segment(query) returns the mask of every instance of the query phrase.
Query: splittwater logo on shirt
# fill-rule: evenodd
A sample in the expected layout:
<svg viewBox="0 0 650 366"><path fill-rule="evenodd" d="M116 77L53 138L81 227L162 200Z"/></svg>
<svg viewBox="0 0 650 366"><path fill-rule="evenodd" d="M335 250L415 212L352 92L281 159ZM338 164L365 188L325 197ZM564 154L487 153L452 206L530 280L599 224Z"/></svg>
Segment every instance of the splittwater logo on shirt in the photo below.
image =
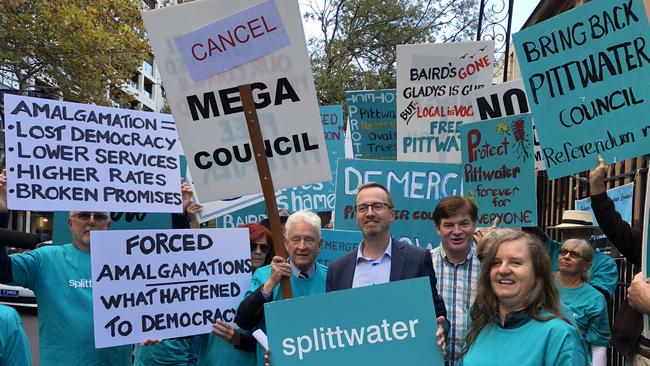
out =
<svg viewBox="0 0 650 366"><path fill-rule="evenodd" d="M75 288L92 288L92 281L89 279L81 279L77 280L71 279L69 281L69 286Z"/></svg>

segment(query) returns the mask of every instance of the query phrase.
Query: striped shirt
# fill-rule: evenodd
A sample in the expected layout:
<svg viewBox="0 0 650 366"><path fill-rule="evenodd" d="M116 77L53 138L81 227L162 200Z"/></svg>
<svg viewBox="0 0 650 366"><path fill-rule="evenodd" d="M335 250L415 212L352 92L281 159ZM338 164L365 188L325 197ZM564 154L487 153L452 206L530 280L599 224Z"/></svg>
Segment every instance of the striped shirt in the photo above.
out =
<svg viewBox="0 0 650 366"><path fill-rule="evenodd" d="M447 308L447 315L451 325L446 341L447 359L445 363L448 366L455 366L459 361L464 341L470 322L470 310L476 296L478 279L480 271L480 264L473 244L467 257L462 263L454 264L450 262L441 245L431 251L433 266L436 274L438 291L443 298Z"/></svg>

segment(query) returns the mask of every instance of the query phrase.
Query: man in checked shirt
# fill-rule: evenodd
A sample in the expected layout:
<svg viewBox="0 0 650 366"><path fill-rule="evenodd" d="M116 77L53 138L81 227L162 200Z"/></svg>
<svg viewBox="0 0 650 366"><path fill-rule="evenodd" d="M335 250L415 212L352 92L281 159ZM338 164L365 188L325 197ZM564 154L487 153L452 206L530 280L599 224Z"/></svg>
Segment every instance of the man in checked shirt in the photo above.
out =
<svg viewBox="0 0 650 366"><path fill-rule="evenodd" d="M438 281L438 290L447 306L447 317L451 325L446 341L446 366L453 366L457 364L469 324L470 316L470 310L476 295L476 284L480 271L479 260L476 255L476 248L472 245L477 219L477 208L469 199L458 196L451 196L442 200L436 208L433 215L437 233L441 238L441 245L431 251L433 265Z"/></svg>

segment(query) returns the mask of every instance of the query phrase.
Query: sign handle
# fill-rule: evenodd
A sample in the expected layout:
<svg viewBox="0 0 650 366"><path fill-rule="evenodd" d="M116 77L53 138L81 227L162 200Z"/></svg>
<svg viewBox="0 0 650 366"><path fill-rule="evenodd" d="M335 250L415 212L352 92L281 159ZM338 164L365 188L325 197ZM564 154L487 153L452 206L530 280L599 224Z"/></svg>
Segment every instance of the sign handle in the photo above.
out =
<svg viewBox="0 0 650 366"><path fill-rule="evenodd" d="M273 243L275 255L287 258L288 256L284 244L284 235L278 211L271 173L269 167L258 117L253 99L252 92L250 85L247 84L238 86L252 147L262 188L264 199L268 214L272 234L274 239ZM292 294L290 282L290 278L283 277L280 282L283 299L292 298Z"/></svg>

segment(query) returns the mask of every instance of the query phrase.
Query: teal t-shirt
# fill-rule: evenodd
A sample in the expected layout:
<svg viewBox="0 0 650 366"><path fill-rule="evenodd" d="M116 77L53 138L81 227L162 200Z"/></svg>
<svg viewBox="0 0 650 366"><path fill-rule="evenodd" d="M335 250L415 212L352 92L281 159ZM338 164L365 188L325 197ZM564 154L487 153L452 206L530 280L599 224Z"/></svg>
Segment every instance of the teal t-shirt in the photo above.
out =
<svg viewBox="0 0 650 366"><path fill-rule="evenodd" d="M595 250L590 271L589 283L593 286L607 291L611 297L613 296L618 284L618 268L612 258L608 255ZM561 248L561 243L549 238L545 243L551 262L553 272L559 271L558 270L559 253Z"/></svg>
<svg viewBox="0 0 650 366"><path fill-rule="evenodd" d="M588 284L584 284L577 288L564 288L558 283L556 287L558 288L561 298L564 313L568 318L573 319L583 338L588 344L609 347L611 336L606 302L604 296L598 291Z"/></svg>
<svg viewBox="0 0 650 366"><path fill-rule="evenodd" d="M576 329L565 321L556 318L548 321L539 321L532 319L520 327L509 329L503 329L495 322L489 323L481 330L476 339L462 360L462 366L491 366L495 365L506 366L584 366L588 364L583 343Z"/></svg>
<svg viewBox="0 0 650 366"><path fill-rule="evenodd" d="M198 352L198 336L196 337L187 337L163 340L161 342L146 346L135 345L135 353L134 366L161 366L165 365L184 366L192 366L197 364Z"/></svg>
<svg viewBox="0 0 650 366"><path fill-rule="evenodd" d="M198 365L203 366L254 366L256 363L256 353L254 352L237 349L229 343L218 336L217 336L210 333L208 334L201 335L201 346ZM243 333L245 331L239 331Z"/></svg>
<svg viewBox="0 0 650 366"><path fill-rule="evenodd" d="M24 253L11 255L14 284L32 289L35 294L38 305L39 337L40 361L42 366L73 366L77 365L92 366L131 366L131 346L111 347L96 350L94 343L91 263L90 253L81 251L71 244L48 246Z"/></svg>
<svg viewBox="0 0 650 366"><path fill-rule="evenodd" d="M316 269L311 277L307 279L299 278L292 275L290 279L293 297L296 298L314 294L324 293L327 274L327 267L319 263L316 263ZM249 288L244 297L245 298L254 292L267 281L270 276L271 270L271 265L267 265L259 268L255 271ZM264 366L264 349L258 343L257 350L257 365ZM277 301L282 299L279 285L273 289L273 300ZM260 328L264 329L263 325L260 325Z"/></svg>
<svg viewBox="0 0 650 366"><path fill-rule="evenodd" d="M32 366L32 361L29 343L23 328L21 319L17 312L11 307L0 305L0 366L12 366L17 365Z"/></svg>

